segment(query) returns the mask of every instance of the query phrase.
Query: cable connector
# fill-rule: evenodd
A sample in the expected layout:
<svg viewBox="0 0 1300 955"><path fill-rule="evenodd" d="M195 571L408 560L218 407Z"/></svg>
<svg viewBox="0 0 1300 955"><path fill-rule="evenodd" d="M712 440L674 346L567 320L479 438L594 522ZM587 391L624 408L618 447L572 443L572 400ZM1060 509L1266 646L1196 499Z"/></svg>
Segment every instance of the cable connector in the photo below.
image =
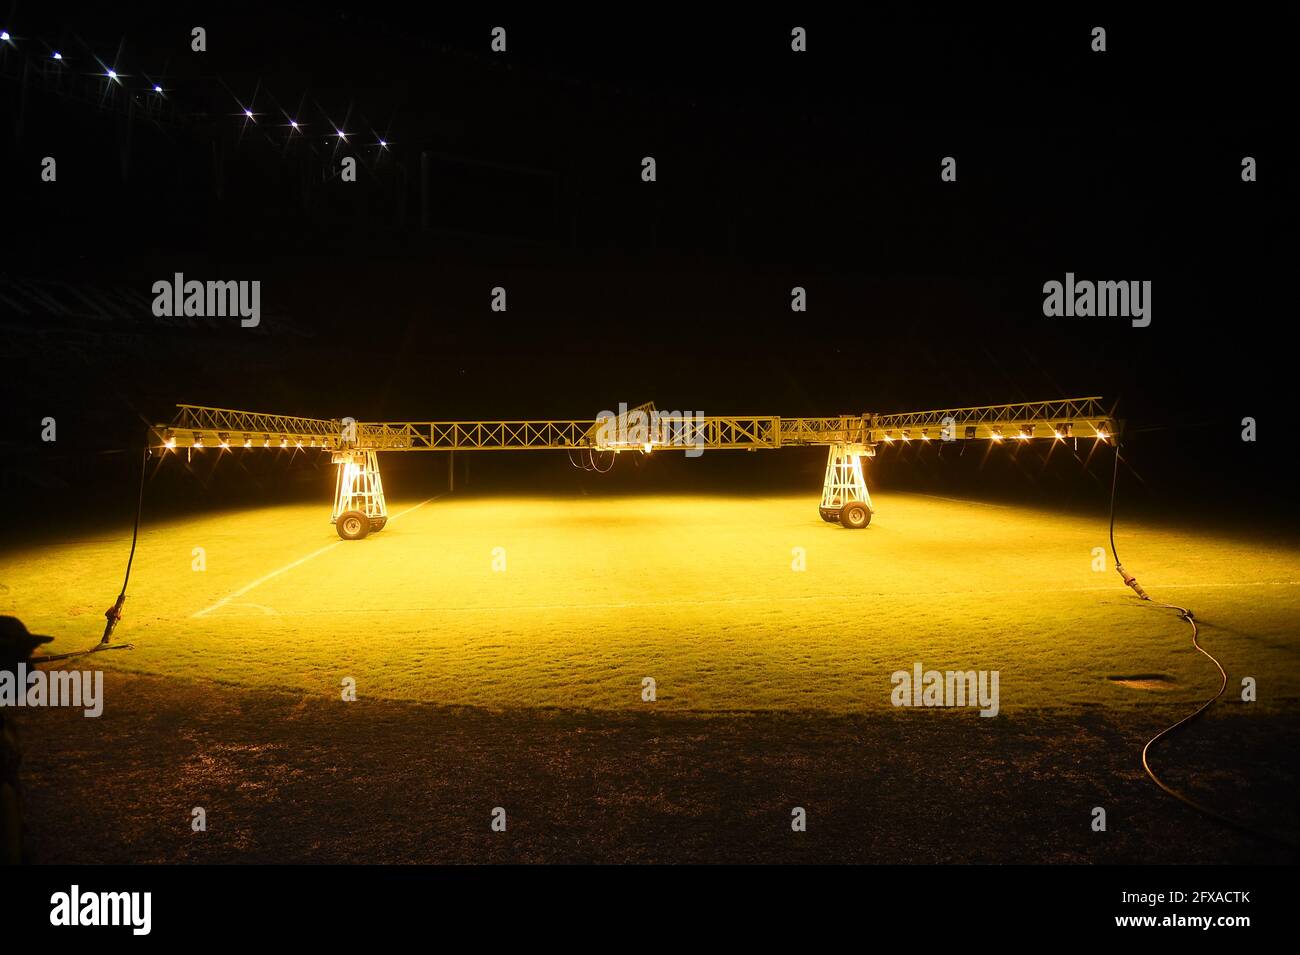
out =
<svg viewBox="0 0 1300 955"><path fill-rule="evenodd" d="M1121 565L1117 563L1116 569L1123 579L1125 585L1131 587L1141 599L1148 600L1152 599L1146 593L1133 575L1129 574Z"/></svg>
<svg viewBox="0 0 1300 955"><path fill-rule="evenodd" d="M118 596L113 606L105 611L106 623L103 635L100 642L101 646L108 643L117 624L122 619L122 610L126 596L125 591Z"/></svg>

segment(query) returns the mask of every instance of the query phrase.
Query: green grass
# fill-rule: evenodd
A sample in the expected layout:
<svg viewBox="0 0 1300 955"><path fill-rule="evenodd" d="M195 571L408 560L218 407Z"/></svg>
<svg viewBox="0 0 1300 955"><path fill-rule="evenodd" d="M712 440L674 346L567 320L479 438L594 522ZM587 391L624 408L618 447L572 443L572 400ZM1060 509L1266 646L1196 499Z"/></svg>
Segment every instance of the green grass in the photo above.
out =
<svg viewBox="0 0 1300 955"><path fill-rule="evenodd" d="M886 492L870 529L852 532L821 522L813 495L756 498L683 496L590 499L504 497L438 500L394 519L384 531L361 542L339 543L322 504L206 515L143 529L119 639L137 649L92 657L94 666L330 696L351 675L362 697L477 706L709 711L791 709L843 713L889 708L890 674L922 660L927 669L999 669L1003 710L1201 699L1218 687L1214 668L1190 647L1187 628L1174 615L1137 602L1110 567L1095 573L1092 550L1107 545L1104 520ZM1300 663L1294 623L1300 616L1300 553L1189 529L1123 524L1118 542L1122 556L1154 598L1193 607L1202 624L1203 642L1229 669L1231 695L1244 675L1256 677L1263 705L1300 698ZM119 582L130 538L108 534L95 539L39 542L0 558L0 610L58 638L51 651L73 650L96 642ZM1106 677L1148 674L1170 677L1165 689L1134 689ZM658 681L658 703L640 701L644 676ZM314 557L234 597L252 582L320 550ZM206 549L207 570L191 570L195 547ZM806 550L806 571L791 570L795 547ZM496 547L505 548L506 571L491 568ZM393 503L393 515L417 502Z"/></svg>

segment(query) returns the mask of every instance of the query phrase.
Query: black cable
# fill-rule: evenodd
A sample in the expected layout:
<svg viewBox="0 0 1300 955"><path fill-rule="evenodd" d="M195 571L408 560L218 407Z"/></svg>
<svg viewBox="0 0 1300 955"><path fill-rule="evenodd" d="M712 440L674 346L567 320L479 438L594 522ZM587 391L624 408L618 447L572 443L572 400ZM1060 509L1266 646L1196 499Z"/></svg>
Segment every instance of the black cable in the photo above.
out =
<svg viewBox="0 0 1300 955"><path fill-rule="evenodd" d="M104 650L133 649L131 644L110 645L109 641L114 630L121 618L138 538L141 517L149 451L147 446L142 450L141 469L131 546L121 590L113 606L105 612L106 623L103 635L100 642L89 649L64 653L39 656L30 658L31 664L40 664L79 657Z"/></svg>
<svg viewBox="0 0 1300 955"><path fill-rule="evenodd" d="M142 451L140 475L131 547L125 572L122 588L113 606L105 613L106 619L105 629L100 642L101 646L108 644L113 631L121 617L138 539L147 469L148 447L146 446Z"/></svg>
<svg viewBox="0 0 1300 955"><path fill-rule="evenodd" d="M1293 849L1300 849L1296 843L1277 835L1260 830L1211 808L1177 790L1159 778L1150 765L1148 753L1155 744L1195 720L1222 697L1227 685L1227 674L1219 661L1199 644L1199 629L1191 609L1156 602L1143 590L1134 577L1123 568L1116 549L1114 537L1116 493L1121 444L1117 434L1110 501L1110 544L1116 567L1126 585L1132 588L1140 599L1150 602L1157 607L1176 611L1192 628L1192 646L1215 665L1221 676L1220 686L1215 695L1201 704L1195 711L1162 730L1145 743L1142 749L1141 760L1145 773L1161 790L1200 813L1220 823L1249 835Z"/></svg>

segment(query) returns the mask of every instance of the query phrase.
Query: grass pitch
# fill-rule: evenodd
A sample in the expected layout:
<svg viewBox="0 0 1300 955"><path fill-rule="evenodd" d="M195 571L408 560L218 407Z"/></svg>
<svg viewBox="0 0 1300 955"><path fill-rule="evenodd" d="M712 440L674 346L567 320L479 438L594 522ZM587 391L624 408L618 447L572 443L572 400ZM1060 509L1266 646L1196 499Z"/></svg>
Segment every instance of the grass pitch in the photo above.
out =
<svg viewBox="0 0 1300 955"><path fill-rule="evenodd" d="M360 542L340 542L327 520L328 503L205 515L143 528L119 640L136 649L93 657L95 667L332 697L349 676L363 698L491 708L710 712L788 710L844 714L890 708L891 674L921 661L926 669L999 670L1002 710L1199 700L1217 689L1217 672L1190 646L1187 628L1172 613L1138 602L1111 567L1104 519L885 492L869 529L851 532L822 522L809 495L756 498L681 496L564 499L499 497L394 502L388 528ZM1255 677L1263 706L1300 697L1300 554L1290 548L1125 521L1118 535L1119 552L1154 598L1194 608L1206 647L1225 664L1233 697L1244 676ZM106 608L119 587L129 536L36 543L0 558L0 608L56 638L52 653L97 642ZM657 702L641 700L645 676L657 683Z"/></svg>

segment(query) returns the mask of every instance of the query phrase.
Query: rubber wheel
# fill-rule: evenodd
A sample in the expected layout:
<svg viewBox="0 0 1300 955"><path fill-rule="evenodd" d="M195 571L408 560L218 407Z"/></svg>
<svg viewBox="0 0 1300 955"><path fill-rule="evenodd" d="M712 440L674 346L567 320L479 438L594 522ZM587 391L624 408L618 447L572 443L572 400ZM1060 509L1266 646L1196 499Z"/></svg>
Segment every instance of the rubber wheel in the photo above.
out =
<svg viewBox="0 0 1300 955"><path fill-rule="evenodd" d="M360 511L352 510L339 515L336 521L336 529L339 536L345 540L358 540L366 537L370 530L370 522L366 515Z"/></svg>
<svg viewBox="0 0 1300 955"><path fill-rule="evenodd" d="M386 525L388 519L386 516L372 519L370 523L370 529L371 533L377 532L383 529Z"/></svg>
<svg viewBox="0 0 1300 955"><path fill-rule="evenodd" d="M840 508L831 508L819 507L819 515L823 521L834 524L840 522Z"/></svg>
<svg viewBox="0 0 1300 955"><path fill-rule="evenodd" d="M871 511L865 503L853 501L845 504L841 510L840 521L843 527L850 529L861 529L869 525L871 518Z"/></svg>

